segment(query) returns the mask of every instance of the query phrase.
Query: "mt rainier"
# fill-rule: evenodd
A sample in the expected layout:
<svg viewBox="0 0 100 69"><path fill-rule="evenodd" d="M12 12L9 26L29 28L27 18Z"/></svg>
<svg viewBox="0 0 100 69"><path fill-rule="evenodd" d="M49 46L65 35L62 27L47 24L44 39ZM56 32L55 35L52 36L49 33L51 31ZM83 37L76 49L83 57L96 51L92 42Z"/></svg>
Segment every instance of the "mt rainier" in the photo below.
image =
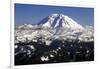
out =
<svg viewBox="0 0 100 69"><path fill-rule="evenodd" d="M40 22L39 24L45 27L49 27L58 28L63 27L77 29L75 28L80 29L85 29L83 27L69 17L62 14L51 14L51 15L47 17L41 21Z"/></svg>
<svg viewBox="0 0 100 69"><path fill-rule="evenodd" d="M52 15L48 16L38 23L34 25L29 24L19 25L21 26L16 26L15 31L15 41L18 41L16 42L20 41L25 42L27 38L29 41L32 40L30 41L34 40L32 41L36 40L41 37L45 40L47 41L48 40L60 39L71 40L75 40L77 39L81 41L93 41L94 37L93 34L94 33L90 31L90 28L89 30L81 25L79 24L68 16L66 16L62 14L50 14Z"/></svg>

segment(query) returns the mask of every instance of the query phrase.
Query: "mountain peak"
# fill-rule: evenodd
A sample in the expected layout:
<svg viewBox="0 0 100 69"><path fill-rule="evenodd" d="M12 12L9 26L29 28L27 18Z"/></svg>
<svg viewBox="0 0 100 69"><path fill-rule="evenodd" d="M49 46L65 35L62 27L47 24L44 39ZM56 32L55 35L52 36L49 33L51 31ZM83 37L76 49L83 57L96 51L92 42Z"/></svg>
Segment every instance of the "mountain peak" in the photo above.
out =
<svg viewBox="0 0 100 69"><path fill-rule="evenodd" d="M49 15L52 16L64 16L64 14L52 13L54 14Z"/></svg>
<svg viewBox="0 0 100 69"><path fill-rule="evenodd" d="M63 17L62 18L66 15L62 14L55 13L48 16L49 17L54 17L52 18L61 17L59 18Z"/></svg>
<svg viewBox="0 0 100 69"><path fill-rule="evenodd" d="M63 27L69 28L73 29L71 28L76 29L76 28L79 29L85 29L83 27L71 18L70 17L63 14L53 13L55 14L52 14L47 17L40 22L41 25L42 23L42 26L47 27L51 27L56 28Z"/></svg>
<svg viewBox="0 0 100 69"><path fill-rule="evenodd" d="M90 26L84 27L79 24L71 18L68 16L61 14L52 14L46 17L46 18L41 21L40 20L40 24L34 25L29 24L25 24L18 26L18 28L16 30L16 36L18 36L18 39L16 40L26 41L26 38L28 38L28 40L35 40L39 38L37 37L42 37L42 38L47 40L50 39L51 41L52 37L54 39L72 39L70 40L78 39L82 41L93 41L94 37L93 36L94 30L91 30L94 28Z"/></svg>

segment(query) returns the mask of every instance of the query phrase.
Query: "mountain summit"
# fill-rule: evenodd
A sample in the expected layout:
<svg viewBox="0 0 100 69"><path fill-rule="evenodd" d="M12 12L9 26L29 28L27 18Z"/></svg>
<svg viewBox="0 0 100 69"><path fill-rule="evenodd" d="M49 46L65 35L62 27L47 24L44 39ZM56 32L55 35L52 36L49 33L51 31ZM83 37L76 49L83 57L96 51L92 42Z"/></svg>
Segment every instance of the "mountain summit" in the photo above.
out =
<svg viewBox="0 0 100 69"><path fill-rule="evenodd" d="M31 41L38 40L38 38L42 38L46 41L49 40L53 40L57 39L60 40L58 39L63 40L61 39L68 40L77 40L77 39L81 41L93 41L94 39L93 31L94 31L92 27L88 26L86 28L82 26L75 21L71 18L68 16L66 16L62 14L50 14L52 15L48 16L44 19L35 25L27 24L21 25L17 27L16 27L15 31L15 35L16 41L20 41L24 42L28 40Z"/></svg>
<svg viewBox="0 0 100 69"><path fill-rule="evenodd" d="M82 26L68 16L61 14L52 14L50 15L42 20L42 21L39 22L39 24L45 27L50 27L55 28L64 27L74 29L84 29Z"/></svg>

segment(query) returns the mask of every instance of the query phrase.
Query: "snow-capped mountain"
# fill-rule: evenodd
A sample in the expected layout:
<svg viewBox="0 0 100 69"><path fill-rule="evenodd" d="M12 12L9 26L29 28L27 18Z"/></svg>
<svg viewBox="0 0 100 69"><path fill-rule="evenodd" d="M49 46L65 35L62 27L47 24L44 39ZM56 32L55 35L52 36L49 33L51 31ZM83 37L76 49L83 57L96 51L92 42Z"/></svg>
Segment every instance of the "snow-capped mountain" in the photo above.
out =
<svg viewBox="0 0 100 69"><path fill-rule="evenodd" d="M31 24L26 24L20 25L15 27L15 37L14 49L15 65L20 65L35 64L49 63L66 62L85 61L89 61L94 60L94 31L92 26L88 26L84 27L78 23L68 16L61 14L50 14L52 15L48 16L44 19L35 25Z"/></svg>
<svg viewBox="0 0 100 69"><path fill-rule="evenodd" d="M38 23L45 27L49 27L58 28L63 27L71 29L79 29L83 30L85 28L83 27L79 24L69 17L62 14L51 14L51 15L47 17Z"/></svg>
<svg viewBox="0 0 100 69"><path fill-rule="evenodd" d="M81 41L93 41L94 37L93 39L94 36L92 35L94 34L93 31L90 26L87 26L86 28L79 24L75 21L69 17L62 14L51 14L51 15L47 17L38 23L37 24L37 25L26 24L22 25L16 27L15 32L15 41L27 42L26 41L28 40L35 41L39 38L40 38L41 36L44 41L48 41L49 42L50 40L59 39L70 40L74 40L79 39Z"/></svg>

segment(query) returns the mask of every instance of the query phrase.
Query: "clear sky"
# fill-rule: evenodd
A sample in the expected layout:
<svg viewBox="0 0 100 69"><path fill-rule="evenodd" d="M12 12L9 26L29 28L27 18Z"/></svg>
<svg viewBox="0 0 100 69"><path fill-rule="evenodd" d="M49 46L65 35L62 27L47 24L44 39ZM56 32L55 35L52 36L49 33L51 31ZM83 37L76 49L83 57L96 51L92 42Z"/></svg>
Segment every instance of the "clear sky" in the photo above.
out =
<svg viewBox="0 0 100 69"><path fill-rule="evenodd" d="M53 6L41 5L27 4L15 4L15 25L18 25L27 23L28 25L28 23L33 24L35 24L39 22L43 19L49 15L54 13L63 14L68 16L74 20L78 23L82 25L89 25L93 26L94 24L94 9L93 8L89 8L75 7L69 7L65 6L67 7L61 6Z"/></svg>

